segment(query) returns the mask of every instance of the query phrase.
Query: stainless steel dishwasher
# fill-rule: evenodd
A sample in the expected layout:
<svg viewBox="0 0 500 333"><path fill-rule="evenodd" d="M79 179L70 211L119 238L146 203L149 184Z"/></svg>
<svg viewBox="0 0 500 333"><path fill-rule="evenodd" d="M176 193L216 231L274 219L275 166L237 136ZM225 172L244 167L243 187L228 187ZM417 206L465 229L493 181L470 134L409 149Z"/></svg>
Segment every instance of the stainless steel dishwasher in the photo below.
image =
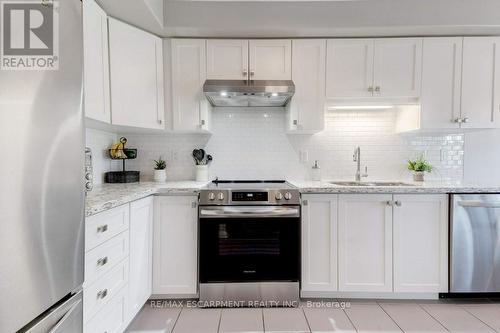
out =
<svg viewBox="0 0 500 333"><path fill-rule="evenodd" d="M450 231L450 293L487 293L500 292L500 194L453 194L451 198Z"/></svg>

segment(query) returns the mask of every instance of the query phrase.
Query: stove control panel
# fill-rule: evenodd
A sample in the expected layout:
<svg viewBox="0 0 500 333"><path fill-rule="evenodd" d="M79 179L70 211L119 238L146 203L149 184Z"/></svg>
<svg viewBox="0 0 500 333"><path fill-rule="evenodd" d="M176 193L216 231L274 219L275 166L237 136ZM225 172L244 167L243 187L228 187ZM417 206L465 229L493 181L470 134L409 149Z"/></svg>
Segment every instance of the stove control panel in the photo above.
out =
<svg viewBox="0 0 500 333"><path fill-rule="evenodd" d="M300 196L299 191L295 189L279 190L269 190L265 191L253 190L229 190L205 189L200 191L199 202L200 205L300 205Z"/></svg>

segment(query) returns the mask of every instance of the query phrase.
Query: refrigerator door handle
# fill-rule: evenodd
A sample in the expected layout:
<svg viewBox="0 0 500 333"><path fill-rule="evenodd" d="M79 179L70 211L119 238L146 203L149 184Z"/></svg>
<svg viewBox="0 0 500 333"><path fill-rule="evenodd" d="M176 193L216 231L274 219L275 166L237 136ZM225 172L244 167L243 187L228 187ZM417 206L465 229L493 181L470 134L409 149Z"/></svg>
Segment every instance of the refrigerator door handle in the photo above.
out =
<svg viewBox="0 0 500 333"><path fill-rule="evenodd" d="M64 326L62 325L65 325L66 320L68 320L78 308L82 300L80 299L74 304L72 306L64 315L55 325L48 333L61 333L64 331L60 331L58 330Z"/></svg>
<svg viewBox="0 0 500 333"><path fill-rule="evenodd" d="M456 203L460 206L465 207L469 207L488 208L500 208L500 202L494 202L474 201L459 201Z"/></svg>

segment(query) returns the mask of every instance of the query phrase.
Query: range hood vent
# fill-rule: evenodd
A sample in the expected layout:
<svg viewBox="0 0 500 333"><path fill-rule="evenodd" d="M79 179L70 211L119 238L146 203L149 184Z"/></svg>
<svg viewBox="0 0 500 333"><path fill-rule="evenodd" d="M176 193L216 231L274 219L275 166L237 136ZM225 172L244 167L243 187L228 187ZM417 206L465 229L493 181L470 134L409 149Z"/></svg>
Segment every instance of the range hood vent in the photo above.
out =
<svg viewBox="0 0 500 333"><path fill-rule="evenodd" d="M249 81L245 80L208 80L204 82L203 91L210 104L217 107L281 107L287 105L295 91L295 87L293 81L289 80L253 80Z"/></svg>

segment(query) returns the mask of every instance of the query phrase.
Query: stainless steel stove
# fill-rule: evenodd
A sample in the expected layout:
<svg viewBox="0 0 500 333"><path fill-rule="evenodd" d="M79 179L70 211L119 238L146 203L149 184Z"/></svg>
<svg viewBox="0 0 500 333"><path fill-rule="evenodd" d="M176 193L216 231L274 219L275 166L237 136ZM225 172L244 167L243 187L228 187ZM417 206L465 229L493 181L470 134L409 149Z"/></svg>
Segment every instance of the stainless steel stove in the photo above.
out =
<svg viewBox="0 0 500 333"><path fill-rule="evenodd" d="M199 206L199 222L200 238L199 242L200 274L200 300L202 305L217 307L240 305L241 306L298 306L300 274L300 194L298 190L283 180L256 181L252 180L217 180L201 191Z"/></svg>

